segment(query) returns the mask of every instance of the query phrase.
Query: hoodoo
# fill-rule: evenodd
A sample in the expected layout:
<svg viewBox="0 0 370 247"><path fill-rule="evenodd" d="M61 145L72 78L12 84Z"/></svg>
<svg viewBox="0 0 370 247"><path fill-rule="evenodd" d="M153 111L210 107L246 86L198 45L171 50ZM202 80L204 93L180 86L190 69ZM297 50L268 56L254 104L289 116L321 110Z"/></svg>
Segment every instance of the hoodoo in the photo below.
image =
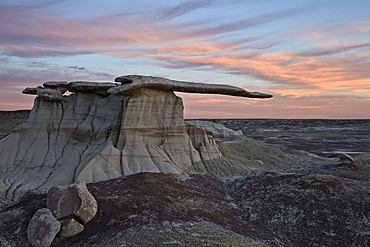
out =
<svg viewBox="0 0 370 247"><path fill-rule="evenodd" d="M26 88L23 93L37 95L28 121L16 129L9 135L0 141L0 197L8 199L16 199L30 189L45 191L53 186L73 184L79 181L95 182L142 172L156 172L180 174L207 173L204 162L220 158L221 154L215 141L209 133L193 125L186 125L183 118L183 100L175 95L174 91L194 93L222 94L254 98L269 98L273 96L256 92L249 92L241 88L225 85L211 84L177 81L156 77L132 75L115 78L117 83L79 82L47 82L36 88ZM71 95L64 95L68 90Z"/></svg>

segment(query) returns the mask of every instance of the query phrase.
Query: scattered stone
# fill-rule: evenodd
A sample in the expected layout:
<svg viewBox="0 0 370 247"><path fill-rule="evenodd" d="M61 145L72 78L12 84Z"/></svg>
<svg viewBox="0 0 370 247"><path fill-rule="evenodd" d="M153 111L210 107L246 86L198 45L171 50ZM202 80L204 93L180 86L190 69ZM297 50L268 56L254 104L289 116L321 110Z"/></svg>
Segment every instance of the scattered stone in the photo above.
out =
<svg viewBox="0 0 370 247"><path fill-rule="evenodd" d="M61 229L58 235L63 238L67 238L76 235L84 230L84 226L74 219L69 219L60 221L61 223Z"/></svg>
<svg viewBox="0 0 370 247"><path fill-rule="evenodd" d="M177 81L169 79L158 77L135 75L127 75L115 78L115 82L121 82L121 86L111 88L107 91L110 93L120 95L128 95L133 93L138 90L143 88L160 90L167 91L175 91L193 93L220 94L236 96L254 98L270 98L273 96L271 95L258 92L250 92L238 87L227 85L218 84L198 83L182 81Z"/></svg>
<svg viewBox="0 0 370 247"><path fill-rule="evenodd" d="M27 231L27 236L30 243L33 247L49 247L54 239L56 235L60 230L62 224L57 220L55 218L50 210L46 208L42 208L37 211L31 219L28 226Z"/></svg>
<svg viewBox="0 0 370 247"><path fill-rule="evenodd" d="M85 224L91 220L95 216L97 212L97 203L94 197L88 190L85 182L81 182L68 186L55 186L50 189L48 193L47 200L47 207L52 211L54 215L58 220L71 219L77 219Z"/></svg>
<svg viewBox="0 0 370 247"><path fill-rule="evenodd" d="M339 157L341 161L346 161L351 163L354 164L355 162L354 158L347 154L340 154Z"/></svg>

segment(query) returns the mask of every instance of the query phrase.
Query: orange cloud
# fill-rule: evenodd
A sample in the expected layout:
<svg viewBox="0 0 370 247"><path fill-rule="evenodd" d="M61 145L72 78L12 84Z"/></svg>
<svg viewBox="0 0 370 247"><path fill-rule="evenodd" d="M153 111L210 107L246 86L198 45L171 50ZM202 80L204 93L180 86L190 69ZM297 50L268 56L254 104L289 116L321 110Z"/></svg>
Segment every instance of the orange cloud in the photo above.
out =
<svg viewBox="0 0 370 247"><path fill-rule="evenodd" d="M288 16L284 11L222 23L209 20L194 22L169 21L174 18L207 5L213 1L192 1L192 4L181 4L153 13L144 13L122 14L87 20L76 20L52 14L43 9L11 8L0 8L0 21L7 24L1 27L0 47L4 55L24 58L31 57L46 57L85 54L101 54L121 58L146 58L144 63L155 65L160 68L196 70L209 70L217 75L223 73L243 76L247 78L253 77L269 86L268 90L277 96L271 101L243 99L221 98L215 96L199 97L183 96L189 109L185 114L195 114L208 116L222 114L222 116L249 117L266 115L278 117L277 112L289 110L296 116L306 116L308 111L314 115L313 110L320 112L320 116L330 115L340 102L353 100L352 106L364 110L364 98L370 97L370 44L366 38L370 31L368 21L360 22L353 22L343 25L336 24L317 27L302 27L300 32L275 30L256 37L247 35L250 27L265 24L273 24L275 20L279 20ZM33 82L50 75L66 76L65 70L72 67L60 67L58 72L49 73L47 66L36 71L26 67L20 73L28 81L31 76ZM73 69L74 76L67 72L69 78L86 76L113 77L113 75ZM9 81L17 83L19 76L10 69L6 72L0 72L5 85ZM257 108L255 112L249 112L245 105L252 105ZM338 96L340 100L326 101L330 97ZM342 105L343 111L352 112ZM356 101L348 95L357 97Z"/></svg>

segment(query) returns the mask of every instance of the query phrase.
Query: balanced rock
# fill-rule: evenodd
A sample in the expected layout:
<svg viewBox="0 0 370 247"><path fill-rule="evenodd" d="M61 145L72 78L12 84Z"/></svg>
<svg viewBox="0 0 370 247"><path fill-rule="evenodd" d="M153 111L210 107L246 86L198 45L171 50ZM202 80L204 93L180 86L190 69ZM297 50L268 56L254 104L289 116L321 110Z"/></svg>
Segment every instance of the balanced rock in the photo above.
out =
<svg viewBox="0 0 370 247"><path fill-rule="evenodd" d="M61 229L57 236L59 236L63 238L67 238L76 235L84 230L84 226L80 223L74 219L68 219L64 220L61 220Z"/></svg>
<svg viewBox="0 0 370 247"><path fill-rule="evenodd" d="M31 219L28 226L27 231L27 236L30 243L33 247L49 247L57 234L60 230L61 224L58 220L57 221L50 210L46 208L42 208L37 211Z"/></svg>
<svg viewBox="0 0 370 247"><path fill-rule="evenodd" d="M97 203L94 197L88 190L84 182L80 182L69 186L55 186L50 189L48 193L47 200L47 206L52 212L56 219L60 220L71 219L77 219L85 224L91 220L95 216L97 212ZM73 222L68 222L73 225Z"/></svg>
<svg viewBox="0 0 370 247"><path fill-rule="evenodd" d="M164 91L175 91L191 93L219 94L253 98L270 98L273 96L271 95L258 92L250 92L238 87L228 85L216 84L200 83L181 81L172 80L164 78L148 76L136 75L129 75L125 76L120 76L115 79L116 82L121 82L122 86L116 87L111 88L107 91L113 94L125 95L129 95L138 90L143 88L159 90Z"/></svg>
<svg viewBox="0 0 370 247"><path fill-rule="evenodd" d="M114 83L83 82L71 82L66 85L62 82L45 82L44 86L25 90L24 93L37 93L28 122L20 126L5 138L0 140L0 195L11 200L17 199L29 190L46 191L54 186L73 184L78 181L95 182L143 172L183 174L206 173L205 163L221 158L217 144L207 130L196 127L190 127L185 124L183 116L183 103L181 98L175 95L173 91L224 94L256 98L268 98L272 95L255 92L249 92L241 88L223 85L176 81L157 77L131 75L115 78L121 85ZM63 95L65 88L74 93L68 95Z"/></svg>

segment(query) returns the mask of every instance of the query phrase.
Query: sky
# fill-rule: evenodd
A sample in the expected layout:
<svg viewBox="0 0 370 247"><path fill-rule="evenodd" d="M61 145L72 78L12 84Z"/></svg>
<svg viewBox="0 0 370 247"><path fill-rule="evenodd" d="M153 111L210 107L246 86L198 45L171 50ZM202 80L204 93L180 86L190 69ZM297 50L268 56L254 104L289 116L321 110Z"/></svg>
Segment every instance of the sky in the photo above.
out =
<svg viewBox="0 0 370 247"><path fill-rule="evenodd" d="M113 82L116 76L135 74L156 76L185 81L234 85L250 91L257 91L275 95L270 99L255 99L217 95L175 93L183 98L185 118L270 118L311 119L370 118L370 1L356 0L352 1L344 0L197 0L191 1L137 0L133 1L123 0L0 0L0 110L32 109L34 96L21 94L24 88L38 86L47 81L81 81Z"/></svg>

